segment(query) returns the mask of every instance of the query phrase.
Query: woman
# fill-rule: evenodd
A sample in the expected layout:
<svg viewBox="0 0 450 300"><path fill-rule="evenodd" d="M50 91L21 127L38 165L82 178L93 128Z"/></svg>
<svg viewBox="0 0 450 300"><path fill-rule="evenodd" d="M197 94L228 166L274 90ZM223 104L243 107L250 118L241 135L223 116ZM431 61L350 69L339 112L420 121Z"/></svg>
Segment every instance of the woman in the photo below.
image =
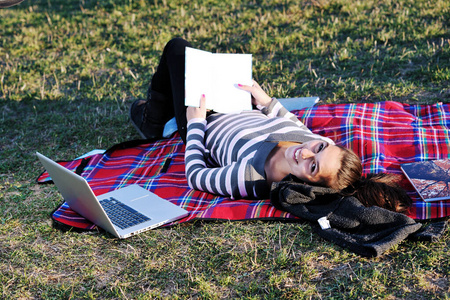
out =
<svg viewBox="0 0 450 300"><path fill-rule="evenodd" d="M360 159L351 150L336 145L332 140L313 133L291 113L284 108L277 100L268 96L255 81L252 86L238 86L251 93L253 103L257 109L237 114L223 114L207 112L205 108L205 97L201 96L200 107L184 107L184 81L185 47L192 47L187 41L177 38L170 41L164 49L158 68L152 79L147 100L138 100L133 103L130 110L131 120L143 138L161 138L165 122L175 116L179 132L186 145L185 161L188 183L192 188L237 199L241 198L258 199L269 198L271 183L280 181L290 173L308 184L330 187L364 200L363 204L367 206L377 205L395 211L405 211L411 201L402 190L395 185L390 177L384 174L362 178L362 168Z"/></svg>

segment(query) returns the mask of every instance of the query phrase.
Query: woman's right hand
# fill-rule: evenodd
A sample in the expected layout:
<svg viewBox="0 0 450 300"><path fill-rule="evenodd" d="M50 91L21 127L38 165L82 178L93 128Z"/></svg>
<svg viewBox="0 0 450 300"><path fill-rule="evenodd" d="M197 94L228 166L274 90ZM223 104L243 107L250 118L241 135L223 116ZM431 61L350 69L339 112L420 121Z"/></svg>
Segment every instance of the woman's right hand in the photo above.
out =
<svg viewBox="0 0 450 300"><path fill-rule="evenodd" d="M187 106L186 113L187 122L188 122L192 119L199 118L206 119L206 102L205 95L203 94L200 99L200 107Z"/></svg>
<svg viewBox="0 0 450 300"><path fill-rule="evenodd" d="M251 80L253 81L253 85L251 86L238 84L238 87L243 90L250 92L252 96L252 103L255 105L259 105L263 106L268 107L272 100L272 98L266 94L266 93L255 80Z"/></svg>

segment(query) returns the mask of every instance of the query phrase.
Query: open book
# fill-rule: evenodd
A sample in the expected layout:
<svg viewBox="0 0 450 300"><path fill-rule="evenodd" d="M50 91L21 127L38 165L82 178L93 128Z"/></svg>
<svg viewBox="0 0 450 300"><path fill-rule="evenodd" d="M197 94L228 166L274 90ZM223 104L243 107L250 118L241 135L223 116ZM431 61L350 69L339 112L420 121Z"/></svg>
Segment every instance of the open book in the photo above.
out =
<svg viewBox="0 0 450 300"><path fill-rule="evenodd" d="M238 88L237 84L252 85L252 58L251 54L231 54L213 53L192 48L186 47L186 54L185 77L185 105L198 107L201 95L205 94L207 108L221 113L237 113L244 110L252 110L251 94Z"/></svg>
<svg viewBox="0 0 450 300"><path fill-rule="evenodd" d="M401 169L422 199L426 202L431 201L450 200L450 159L442 159L440 160L433 160L409 163L401 164Z"/></svg>

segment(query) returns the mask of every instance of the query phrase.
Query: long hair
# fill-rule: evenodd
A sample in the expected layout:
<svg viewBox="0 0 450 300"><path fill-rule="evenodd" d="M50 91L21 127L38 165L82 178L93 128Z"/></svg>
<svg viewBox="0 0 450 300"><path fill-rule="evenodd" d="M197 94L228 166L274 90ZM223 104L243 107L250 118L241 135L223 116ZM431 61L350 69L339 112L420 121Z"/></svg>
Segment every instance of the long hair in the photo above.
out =
<svg viewBox="0 0 450 300"><path fill-rule="evenodd" d="M405 190L400 187L397 182L398 180L397 175L384 173L374 174L369 174L362 177L362 166L360 158L351 150L341 146L337 146L342 150L341 161L341 166L337 174L337 178L329 187L340 190L343 195L352 196L356 197L363 205L368 207L373 206L381 207L392 211L404 213L411 206L412 202Z"/></svg>

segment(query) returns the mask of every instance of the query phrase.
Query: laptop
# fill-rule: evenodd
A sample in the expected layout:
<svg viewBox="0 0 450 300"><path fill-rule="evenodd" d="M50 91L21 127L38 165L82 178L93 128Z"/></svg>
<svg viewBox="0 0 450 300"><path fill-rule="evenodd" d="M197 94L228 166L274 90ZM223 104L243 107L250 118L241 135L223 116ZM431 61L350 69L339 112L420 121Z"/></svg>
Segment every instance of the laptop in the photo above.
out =
<svg viewBox="0 0 450 300"><path fill-rule="evenodd" d="M186 210L160 197L136 184L131 185L97 196L95 196L92 190L84 178L69 170L41 154L36 152L37 155L70 208L95 224L119 238L126 238L176 220L183 218L189 214Z"/></svg>

